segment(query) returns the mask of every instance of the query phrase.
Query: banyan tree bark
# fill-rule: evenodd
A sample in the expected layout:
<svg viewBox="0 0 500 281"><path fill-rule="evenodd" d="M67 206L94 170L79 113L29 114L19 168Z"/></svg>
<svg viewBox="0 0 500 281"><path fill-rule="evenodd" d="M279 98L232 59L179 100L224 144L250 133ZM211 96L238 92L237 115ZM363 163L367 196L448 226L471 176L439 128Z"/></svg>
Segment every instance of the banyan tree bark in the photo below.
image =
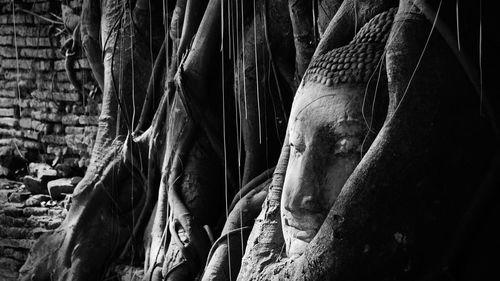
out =
<svg viewBox="0 0 500 281"><path fill-rule="evenodd" d="M90 165L84 178L75 189L72 206L62 226L40 238L34 247L25 265L21 270L21 280L98 280L103 278L106 267L131 234L131 224L138 213L133 211L141 202L140 190L144 181L139 172L123 162L122 147L128 128L133 125L135 112L140 112L140 108L152 65L147 55L151 52L150 45L138 38L137 33L147 38L153 35L141 30L135 30L132 19L138 24L148 24L140 21L150 20L139 15L143 13L140 1L133 7L127 7L119 1L101 1L101 30L104 74L102 111L99 120L99 127Z"/></svg>
<svg viewBox="0 0 500 281"><path fill-rule="evenodd" d="M466 114L472 105L479 109L477 67L463 52L457 52L445 27L451 22L444 12L444 24L437 21L441 5L418 0L320 1L215 0L199 1L192 0L135 1L104 0L100 2L84 1L81 23L82 41L94 74L103 92L103 106L90 166L74 194L73 204L63 225L37 242L21 272L21 280L103 280L117 262L138 263L144 260L145 280L235 280L412 279L433 276L448 266L458 250L448 245L455 230L466 228L461 220L477 184L486 172L495 149L492 142L484 141L479 148L469 149L476 138L495 140L491 133L497 118L488 108L488 123L480 115ZM295 259L286 257L280 218L281 187L287 172L289 149L286 124L293 96L311 60L327 51L347 45L366 22L399 3L398 12L384 53L385 69L389 99L386 120L369 149L346 183L317 235L310 243L305 253Z"/></svg>
<svg viewBox="0 0 500 281"><path fill-rule="evenodd" d="M345 184L340 194L315 238L311 241L305 253L297 258L287 258L283 253L284 241L281 233L279 207L289 148L284 146L266 202L249 239L238 280L354 280L439 278L451 266L450 261L443 261L450 239L467 209L469 200L475 192L476 187L488 170L485 166L474 168L459 161L443 163L443 159L453 159L458 154L467 162L478 163L490 158L487 151L497 151L489 141L485 143L487 148L478 153L467 151L466 144L478 136L494 141L489 124L481 128L474 125L480 123L480 115L464 117L468 102L478 103L474 87L477 77L470 77L459 62L463 58L453 55L453 46L447 45L433 23L424 16L423 8L439 11L439 6L434 7L423 1L401 1L386 49L387 75L390 99L386 121L370 148ZM349 22L343 9L356 1L345 1L330 24L317 50L317 55L336 46L335 40L345 40L342 35L328 37L330 32L336 34L354 27L347 28L341 24ZM459 171L461 178L452 176ZM450 192L448 188L453 186L454 191ZM493 165L490 169L499 169Z"/></svg>
<svg viewBox="0 0 500 281"><path fill-rule="evenodd" d="M140 247L145 229L147 278L194 278L203 268L210 245L210 231L217 235L222 229L225 195L227 207L241 185L274 164L273 156L281 144L282 126L276 126L276 120L286 121L285 101L291 101L292 87L287 84L293 74L293 63L285 56L293 53L292 44L285 43L281 25L270 25L262 33L252 52L240 53L239 48L256 30L244 22L268 8L278 10L274 3L260 2L251 9L251 3L224 1L223 16L232 22L226 24L224 34L231 34L231 39L226 37L221 51L221 1L168 1L164 3L141 1L131 3L111 0L98 4L85 1L82 18L82 39L94 73L103 91L103 107L100 118L99 129L90 165L84 178L75 191L73 204L64 225L39 240L22 270L22 280L102 280L114 263L125 259L134 262L143 258ZM233 90L241 86L233 83L244 69L243 57L252 53L259 53L261 77L252 81L242 74L246 82L258 84L254 89L261 89L260 96L252 89L243 89L247 95L234 94ZM262 138L258 148L249 148L255 140L245 140L249 136L256 138L243 115L244 102L257 97L264 105L260 112L251 104L249 115L262 120ZM248 179L243 180L238 167L252 167L243 172ZM283 53L271 60L270 53L278 49ZM239 162L236 152L243 147ZM289 17L284 8L281 18ZM250 203L255 210L261 203ZM238 128L238 135L228 134ZM261 21L270 19L261 14ZM287 6L284 0L277 4ZM221 125L230 129L219 130ZM217 114L226 109L225 115Z"/></svg>

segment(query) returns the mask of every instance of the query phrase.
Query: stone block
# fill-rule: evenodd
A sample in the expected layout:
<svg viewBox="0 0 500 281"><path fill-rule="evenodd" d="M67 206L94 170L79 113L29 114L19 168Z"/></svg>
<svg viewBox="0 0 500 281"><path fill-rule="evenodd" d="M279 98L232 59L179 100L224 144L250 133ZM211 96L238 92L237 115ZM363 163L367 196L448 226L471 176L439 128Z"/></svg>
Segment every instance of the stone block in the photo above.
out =
<svg viewBox="0 0 500 281"><path fill-rule="evenodd" d="M2 62L2 68L7 69L13 69L15 70L20 69L25 71L28 70L32 69L33 65L33 61L24 59L17 59L19 60L13 59L3 59ZM0 40L1 42L1 37Z"/></svg>
<svg viewBox="0 0 500 281"><path fill-rule="evenodd" d="M0 214L0 225L7 226L14 226L21 227L26 225L27 219L23 217L11 217L4 214Z"/></svg>
<svg viewBox="0 0 500 281"><path fill-rule="evenodd" d="M68 125L73 125L78 124L79 120L79 116L72 114L68 114L70 115L64 115L61 120L63 124Z"/></svg>
<svg viewBox="0 0 500 281"><path fill-rule="evenodd" d="M66 126L65 129L65 133L68 134L84 134L84 132L86 128L84 127L68 126Z"/></svg>
<svg viewBox="0 0 500 281"><path fill-rule="evenodd" d="M8 90L0 89L0 97L6 97L13 98L17 98L17 96L16 92L12 90ZM3 66L3 62L2 60L2 64Z"/></svg>
<svg viewBox="0 0 500 281"><path fill-rule="evenodd" d="M66 145L66 141L64 135L46 135L42 136L40 141L43 143L48 144Z"/></svg>
<svg viewBox="0 0 500 281"><path fill-rule="evenodd" d="M15 82L22 80L35 80L37 77L37 73L33 71L29 70L13 69L10 70L5 70L4 73L4 77L6 80L17 81ZM40 72L38 75L41 75Z"/></svg>
<svg viewBox="0 0 500 281"><path fill-rule="evenodd" d="M74 178L63 178L59 179L48 182L47 187L49 193L53 200L59 200L64 199L66 193L67 194L72 194L74 189L76 185L75 180L72 179Z"/></svg>
<svg viewBox="0 0 500 281"><path fill-rule="evenodd" d="M33 207L37 207L41 206L41 203L44 202L51 200L51 197L47 195L43 194L37 194L29 197L25 202L25 206Z"/></svg>
<svg viewBox="0 0 500 281"><path fill-rule="evenodd" d="M53 154L57 156L60 156L65 155L68 153L68 149L70 149L66 146L62 146L48 145L46 151L49 154Z"/></svg>
<svg viewBox="0 0 500 281"><path fill-rule="evenodd" d="M49 210L49 208L45 207L26 207L22 209L23 213L23 215L27 217L36 216L40 216L47 215Z"/></svg>
<svg viewBox="0 0 500 281"><path fill-rule="evenodd" d="M13 239L8 238L4 239L0 239L0 247L9 247L27 249L31 249L36 241L37 240L25 239Z"/></svg>
<svg viewBox="0 0 500 281"><path fill-rule="evenodd" d="M50 26L38 26L34 27L28 26L16 26L15 31L16 35L22 37L35 37L33 36L45 37L49 35ZM13 26L3 26L0 30L0 35L12 35L14 34L14 30ZM10 5L5 5L8 6Z"/></svg>
<svg viewBox="0 0 500 281"><path fill-rule="evenodd" d="M79 117L79 123L83 125L98 125L98 116L86 116L84 115Z"/></svg>
<svg viewBox="0 0 500 281"><path fill-rule="evenodd" d="M36 120L32 120L32 129L33 129L44 134L48 134L52 133L52 131L54 124L50 123L47 123Z"/></svg>
<svg viewBox="0 0 500 281"><path fill-rule="evenodd" d="M22 266L22 262L16 260L11 258L5 257L0 257L0 267L2 270L6 270L6 269L13 272L17 272L20 268Z"/></svg>
<svg viewBox="0 0 500 281"><path fill-rule="evenodd" d="M54 122L61 122L61 115L54 113L47 113L39 111L33 111L31 114L32 119L43 121Z"/></svg>
<svg viewBox="0 0 500 281"><path fill-rule="evenodd" d="M23 211L22 204L14 203L7 203L3 204L3 213L8 216L17 218L18 217L23 217Z"/></svg>
<svg viewBox="0 0 500 281"><path fill-rule="evenodd" d="M28 239L33 238L31 234L31 229L27 228L19 227L10 227L0 226L0 237L8 238L21 239Z"/></svg>
<svg viewBox="0 0 500 281"><path fill-rule="evenodd" d="M45 183L40 179L36 177L30 176L28 175L23 178L23 182L28 190L33 194L48 194L48 192Z"/></svg>
<svg viewBox="0 0 500 281"><path fill-rule="evenodd" d="M32 119L30 118L20 118L19 121L19 126L22 128L27 129L31 129L32 127Z"/></svg>
<svg viewBox="0 0 500 281"><path fill-rule="evenodd" d="M4 98L0 97L0 107L6 108L11 107L18 104L17 99L13 98Z"/></svg>
<svg viewBox="0 0 500 281"><path fill-rule="evenodd" d="M0 108L0 116L9 117L14 117L16 116L16 112L14 108Z"/></svg>
<svg viewBox="0 0 500 281"><path fill-rule="evenodd" d="M8 199L9 202L20 203L24 202L24 201L30 197L31 193L29 192L15 192L11 194L10 195Z"/></svg>
<svg viewBox="0 0 500 281"><path fill-rule="evenodd" d="M22 139L12 138L3 138L1 139L0 140L0 146L5 146L9 145L16 146L20 147L23 146L23 141Z"/></svg>
<svg viewBox="0 0 500 281"><path fill-rule="evenodd" d="M21 110L20 115L21 118L31 117L32 113L34 110L31 108L25 108Z"/></svg>
<svg viewBox="0 0 500 281"><path fill-rule="evenodd" d="M25 130L21 133L23 133L23 137L34 140L38 140L40 136L40 133L36 131L30 130Z"/></svg>
<svg viewBox="0 0 500 281"><path fill-rule="evenodd" d="M39 142L35 141L28 140L24 140L22 144L23 147L27 149L32 149L37 150L41 148L41 144Z"/></svg>
<svg viewBox="0 0 500 281"><path fill-rule="evenodd" d="M50 59L56 59L57 57L56 51L55 49L47 48L40 49L32 48L23 48L21 49L20 50L20 56L24 58L29 58Z"/></svg>
<svg viewBox="0 0 500 281"><path fill-rule="evenodd" d="M0 135L6 136L17 137L22 137L22 131L11 128L0 128ZM1 152L0 155L1 156L2 156Z"/></svg>
<svg viewBox="0 0 500 281"><path fill-rule="evenodd" d="M0 126L15 127L19 126L18 125L18 119L10 117L0 117Z"/></svg>
<svg viewBox="0 0 500 281"><path fill-rule="evenodd" d="M75 102L79 101L81 97L80 94L76 93L72 93L56 92L46 91L36 90L31 93L32 97L33 97L40 100L46 100L53 101L51 100L60 101Z"/></svg>
<svg viewBox="0 0 500 281"><path fill-rule="evenodd" d="M28 251L24 250L17 249L13 248L5 247L0 247L0 256L12 258L14 259L23 261L27 259L28 253Z"/></svg>

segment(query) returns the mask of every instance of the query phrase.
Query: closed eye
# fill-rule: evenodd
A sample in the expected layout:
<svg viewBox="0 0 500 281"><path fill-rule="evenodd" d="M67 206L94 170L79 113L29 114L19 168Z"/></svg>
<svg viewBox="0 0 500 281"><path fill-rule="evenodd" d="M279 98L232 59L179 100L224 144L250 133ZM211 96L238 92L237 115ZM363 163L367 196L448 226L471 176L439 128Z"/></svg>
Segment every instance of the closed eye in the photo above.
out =
<svg viewBox="0 0 500 281"><path fill-rule="evenodd" d="M290 146L292 154L293 153L303 153L305 150L305 144L301 142L295 142L297 143L291 142L290 141Z"/></svg>

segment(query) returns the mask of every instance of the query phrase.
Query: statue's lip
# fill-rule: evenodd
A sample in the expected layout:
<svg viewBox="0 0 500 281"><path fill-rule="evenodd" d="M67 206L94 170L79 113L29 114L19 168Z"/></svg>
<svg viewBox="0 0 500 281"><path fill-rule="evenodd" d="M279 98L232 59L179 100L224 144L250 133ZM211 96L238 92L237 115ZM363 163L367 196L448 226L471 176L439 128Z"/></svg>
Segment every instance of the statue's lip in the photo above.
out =
<svg viewBox="0 0 500 281"><path fill-rule="evenodd" d="M284 222L285 226L292 229L292 237L295 239L299 239L304 241L308 243L314 238L317 233L319 228L315 226L313 227L307 227L305 228L299 225L298 225L296 221L285 218Z"/></svg>
<svg viewBox="0 0 500 281"><path fill-rule="evenodd" d="M299 239L308 243L316 236L317 232L316 230L308 230L304 231L298 230L300 231L294 232L293 238L298 239Z"/></svg>

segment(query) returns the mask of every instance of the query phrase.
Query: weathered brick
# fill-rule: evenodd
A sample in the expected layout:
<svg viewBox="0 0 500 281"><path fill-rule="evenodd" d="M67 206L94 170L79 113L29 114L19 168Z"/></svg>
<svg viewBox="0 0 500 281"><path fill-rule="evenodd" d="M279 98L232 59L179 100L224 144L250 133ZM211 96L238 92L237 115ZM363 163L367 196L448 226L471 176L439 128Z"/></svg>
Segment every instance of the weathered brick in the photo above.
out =
<svg viewBox="0 0 500 281"><path fill-rule="evenodd" d="M87 135L95 135L97 133L98 129L98 127L96 126L86 126L84 130L84 134Z"/></svg>
<svg viewBox="0 0 500 281"><path fill-rule="evenodd" d="M61 120L63 124L69 125L73 125L78 124L79 118L79 116L77 115L70 114L68 115L64 115Z"/></svg>
<svg viewBox="0 0 500 281"><path fill-rule="evenodd" d="M11 258L5 257L0 257L0 267L5 274L5 270L8 270L15 273L16 272L19 270L22 265L22 262L16 260Z"/></svg>
<svg viewBox="0 0 500 281"><path fill-rule="evenodd" d="M61 135L46 135L42 136L40 141L43 143L65 145L66 143L65 137Z"/></svg>
<svg viewBox="0 0 500 281"><path fill-rule="evenodd" d="M90 69L90 66L88 60L84 58L73 61L75 62L74 63L74 69L80 70L83 69ZM54 63L54 67L56 71L61 71L65 70L65 61L63 60L59 60L61 61L55 61Z"/></svg>
<svg viewBox="0 0 500 281"><path fill-rule="evenodd" d="M9 117L3 117L1 118L0 119L0 126L16 127L18 124L18 119Z"/></svg>
<svg viewBox="0 0 500 281"><path fill-rule="evenodd" d="M17 79L22 80L35 80L37 77L37 75L42 75L41 73L37 73L33 71L29 70L23 70L17 71L17 69L13 69L15 70L5 70L4 73L4 78L7 80L11 80L16 81Z"/></svg>
<svg viewBox="0 0 500 281"><path fill-rule="evenodd" d="M0 237L6 238L23 239L28 239L33 238L31 234L31 229L27 228L17 227L6 227L0 226Z"/></svg>
<svg viewBox="0 0 500 281"><path fill-rule="evenodd" d="M79 117L79 123L83 125L98 125L98 117L96 116L86 116L84 115Z"/></svg>
<svg viewBox="0 0 500 281"><path fill-rule="evenodd" d="M16 114L16 110L13 108L0 108L0 116L11 117L15 116Z"/></svg>
<svg viewBox="0 0 500 281"><path fill-rule="evenodd" d="M51 133L53 129L53 124L51 123L47 123L36 120L32 120L32 124L31 128L35 130L36 131L43 132L41 133L47 134Z"/></svg>
<svg viewBox="0 0 500 281"><path fill-rule="evenodd" d="M23 147L27 149L39 149L41 148L41 144L40 143L36 141L24 140L22 144Z"/></svg>
<svg viewBox="0 0 500 281"><path fill-rule="evenodd" d="M23 215L27 217L34 216L40 216L47 215L49 210L49 208L45 207L26 207L22 209L22 211Z"/></svg>
<svg viewBox="0 0 500 281"><path fill-rule="evenodd" d="M65 133L68 134L83 134L85 130L85 127L66 126L65 129Z"/></svg>
<svg viewBox="0 0 500 281"><path fill-rule="evenodd" d="M12 258L17 260L22 261L26 260L28 255L28 251L26 250L18 249L7 247L0 247L0 256Z"/></svg>
<svg viewBox="0 0 500 281"><path fill-rule="evenodd" d="M15 192L11 194L10 195L8 199L9 202L20 203L24 202L27 198L28 199L31 194L32 193L26 192Z"/></svg>
<svg viewBox="0 0 500 281"><path fill-rule="evenodd" d="M25 101L27 101L25 105L27 107L29 107L40 110L50 109L51 112L55 112L59 111L62 107L61 104L54 101L44 101L36 99L32 99L28 100Z"/></svg>
<svg viewBox="0 0 500 281"><path fill-rule="evenodd" d="M1 98L0 96L0 107L11 107L18 104L18 100L14 98Z"/></svg>
<svg viewBox="0 0 500 281"><path fill-rule="evenodd" d="M0 97L4 97L17 98L17 95L15 91L11 90L6 90L0 89Z"/></svg>
<svg viewBox="0 0 500 281"><path fill-rule="evenodd" d="M25 108L21 110L20 115L21 118L31 117L31 115L33 111L33 109L31 108Z"/></svg>
<svg viewBox="0 0 500 281"><path fill-rule="evenodd" d="M33 62L29 60L21 59L18 60L14 59L3 59L2 62L2 67L5 69L20 69L27 70L32 68L33 64Z"/></svg>
<svg viewBox="0 0 500 281"><path fill-rule="evenodd" d="M40 37L18 37L20 36L15 37L12 35L7 35L5 36L0 36L0 45L8 46L12 46L23 47L55 47L60 46L56 38Z"/></svg>
<svg viewBox="0 0 500 281"><path fill-rule="evenodd" d="M8 129L4 128L0 128L0 135L5 136L18 137L22 137L22 131L11 128Z"/></svg>
<svg viewBox="0 0 500 281"><path fill-rule="evenodd" d="M44 36L44 37L49 35L50 26L41 25L39 26L32 27L30 26L16 26L15 30L16 35L23 37ZM3 26L0 30L0 35L13 35L14 33L14 27L12 26Z"/></svg>
<svg viewBox="0 0 500 281"><path fill-rule="evenodd" d="M54 113L47 113L39 111L34 111L31 113L31 117L36 120L54 122L61 122L61 115Z"/></svg>
<svg viewBox="0 0 500 281"><path fill-rule="evenodd" d="M19 125L21 128L30 129L32 128L32 119L30 118L23 118L19 119Z"/></svg>
<svg viewBox="0 0 500 281"><path fill-rule="evenodd" d="M31 94L34 98L42 100L53 100L60 101L75 102L79 101L81 97L80 94L76 93L50 92L52 91L41 91L37 90L31 93Z"/></svg>
<svg viewBox="0 0 500 281"><path fill-rule="evenodd" d="M48 145L46 151L47 153L56 155L57 156L66 155L71 150L66 146L62 146Z"/></svg>
<svg viewBox="0 0 500 281"><path fill-rule="evenodd" d="M0 214L0 225L7 226L11 226L20 227L25 225L27 221L27 219L23 217L14 217L8 216L4 214Z"/></svg>
<svg viewBox="0 0 500 281"><path fill-rule="evenodd" d="M32 2L30 5L27 5L30 1L25 1L24 0L22 4L20 3L15 3L14 8L10 4L6 5L3 5L0 10L3 14L8 12L12 13L12 11L19 8L29 9L31 11L37 13L43 13L48 11L50 7L50 2L46 1L37 1L39 0L35 1L31 1Z"/></svg>
<svg viewBox="0 0 500 281"><path fill-rule="evenodd" d="M25 130L21 133L23 133L23 137L34 140L39 140L40 134L39 132L31 130Z"/></svg>
<svg viewBox="0 0 500 281"><path fill-rule="evenodd" d="M11 247L16 248L31 249L36 241L37 240L25 239L0 239L0 247Z"/></svg>
<svg viewBox="0 0 500 281"><path fill-rule="evenodd" d="M63 91L68 92L74 91L77 89L71 83L67 82L60 82L55 84L55 89L59 91Z"/></svg>
<svg viewBox="0 0 500 281"><path fill-rule="evenodd" d="M0 15L0 24L9 24L16 23L17 25L30 24L38 23L46 25L47 23L38 18L28 14L24 14L20 12L17 12L14 16L11 14L6 14Z"/></svg>

